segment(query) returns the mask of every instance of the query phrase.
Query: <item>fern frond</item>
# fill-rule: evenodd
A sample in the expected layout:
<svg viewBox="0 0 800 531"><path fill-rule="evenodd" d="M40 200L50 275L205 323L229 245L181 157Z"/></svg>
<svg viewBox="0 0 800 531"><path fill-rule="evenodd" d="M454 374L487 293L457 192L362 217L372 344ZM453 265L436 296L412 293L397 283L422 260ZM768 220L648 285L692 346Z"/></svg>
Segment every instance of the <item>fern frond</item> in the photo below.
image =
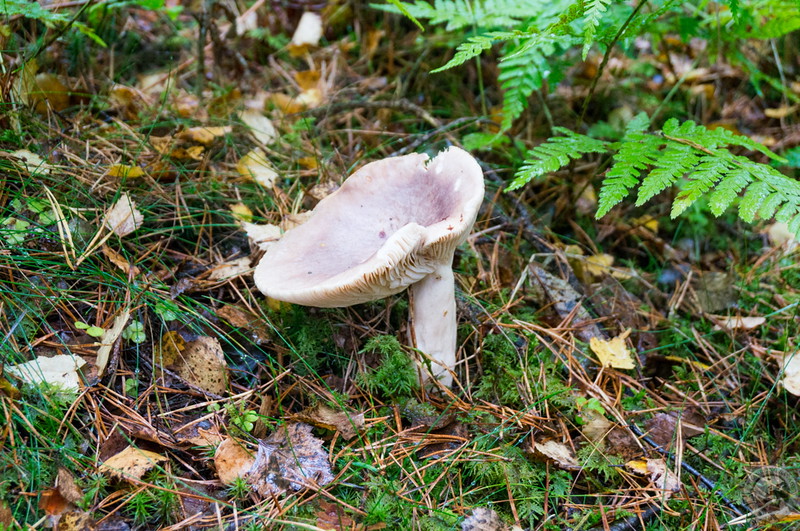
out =
<svg viewBox="0 0 800 531"><path fill-rule="evenodd" d="M569 163L571 159L576 159L588 153L605 153L608 148L608 143L579 134L563 128L554 128L554 131L566 135L559 137L553 137L529 151L523 166L518 170L513 181L507 186L506 190L514 190L526 184L535 178L550 172L556 171Z"/></svg>
<svg viewBox="0 0 800 531"><path fill-rule="evenodd" d="M654 135L646 135L639 133L634 133L624 139L617 153L614 157L614 164L606 173L599 196L597 218L604 216L611 209L630 193L630 190L639 184L639 178L642 171L655 162L663 141Z"/></svg>
<svg viewBox="0 0 800 531"><path fill-rule="evenodd" d="M692 173L688 182L681 190L673 203L670 216L674 218L682 213L697 200L714 187L730 170L726 160L721 157L713 155L706 155L701 158L696 168Z"/></svg>
<svg viewBox="0 0 800 531"><path fill-rule="evenodd" d="M636 206L641 206L653 197L672 185L680 178L697 164L699 158L695 149L690 146L670 141L663 152L659 154L655 162L655 168L643 179L638 191Z"/></svg>
<svg viewBox="0 0 800 531"><path fill-rule="evenodd" d="M512 126L513 122L527 107L528 99L533 92L541 89L546 79L554 83L558 81L557 73L553 76L552 56L558 50L568 49L572 41L571 37L551 35L552 40L540 40L535 47L522 44L528 49L523 53L517 53L516 48L505 54L499 65L500 71L498 78L504 91L503 98L503 114L502 129L507 130Z"/></svg>
<svg viewBox="0 0 800 531"><path fill-rule="evenodd" d="M458 66L471 59L478 56L484 51L492 47L495 43L505 41L519 36L519 32L492 32L488 34L470 37L466 42L459 45L453 58L444 65L431 71L431 73L436 73Z"/></svg>
<svg viewBox="0 0 800 531"><path fill-rule="evenodd" d="M752 178L749 172L742 167L733 171L720 183L709 197L709 208L714 216L720 216L734 201L739 195L742 190L752 182Z"/></svg>
<svg viewBox="0 0 800 531"><path fill-rule="evenodd" d="M586 60L589 51L594 41L597 28L599 25L603 15L606 11L611 0L587 0L585 11L584 42L582 54L582 59Z"/></svg>

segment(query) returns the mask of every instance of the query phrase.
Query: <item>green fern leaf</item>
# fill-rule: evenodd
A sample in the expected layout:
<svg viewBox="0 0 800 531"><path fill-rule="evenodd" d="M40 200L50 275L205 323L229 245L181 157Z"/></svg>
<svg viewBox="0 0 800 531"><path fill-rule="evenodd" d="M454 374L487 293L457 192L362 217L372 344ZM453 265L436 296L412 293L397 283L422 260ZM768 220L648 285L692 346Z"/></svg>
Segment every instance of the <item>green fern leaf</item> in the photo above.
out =
<svg viewBox="0 0 800 531"><path fill-rule="evenodd" d="M459 45L453 58L444 65L431 71L431 73L436 73L458 66L471 59L478 56L484 51L489 49L496 43L518 37L520 33L514 32L494 32L483 35L470 37L467 41Z"/></svg>
<svg viewBox="0 0 800 531"><path fill-rule="evenodd" d="M625 137L631 137L637 134L641 134L647 131L650 127L650 117L644 112L640 112L626 124Z"/></svg>
<svg viewBox="0 0 800 531"><path fill-rule="evenodd" d="M750 224L755 218L755 216L765 199L770 195L770 186L766 183L762 181L756 181L749 186L741 200L739 206L739 217Z"/></svg>
<svg viewBox="0 0 800 531"><path fill-rule="evenodd" d="M605 153L609 147L606 142L575 133L563 128L554 128L554 132L564 134L565 136L551 138L528 152L526 161L515 175L515 179L507 186L506 190L514 190L526 184L535 178L550 172L556 171L569 163L571 159L576 159L587 153Z"/></svg>
<svg viewBox="0 0 800 531"><path fill-rule="evenodd" d="M670 142L664 151L658 155L654 169L643 180L639 188L636 206L641 206L653 197L672 185L680 178L697 164L699 157L695 149L688 145Z"/></svg>
<svg viewBox="0 0 800 531"><path fill-rule="evenodd" d="M739 194L752 180L750 173L743 168L739 168L730 173L716 188L709 198L709 207L712 213L716 216L720 216L733 202L739 195Z"/></svg>
<svg viewBox="0 0 800 531"><path fill-rule="evenodd" d="M655 163L662 140L656 136L634 133L625 138L614 158L614 164L605 175L599 195L598 208L596 215L597 220L602 217L630 193L630 190L638 185L641 172L651 165Z"/></svg>
<svg viewBox="0 0 800 531"><path fill-rule="evenodd" d="M701 159L687 184L683 186L681 190L673 203L670 215L673 219L682 213L698 199L709 191L730 170L725 159L714 155L707 155L701 158Z"/></svg>
<svg viewBox="0 0 800 531"><path fill-rule="evenodd" d="M587 0L585 12L586 16L584 31L584 44L582 54L582 59L586 60L589 51L594 41L597 28L611 0Z"/></svg>

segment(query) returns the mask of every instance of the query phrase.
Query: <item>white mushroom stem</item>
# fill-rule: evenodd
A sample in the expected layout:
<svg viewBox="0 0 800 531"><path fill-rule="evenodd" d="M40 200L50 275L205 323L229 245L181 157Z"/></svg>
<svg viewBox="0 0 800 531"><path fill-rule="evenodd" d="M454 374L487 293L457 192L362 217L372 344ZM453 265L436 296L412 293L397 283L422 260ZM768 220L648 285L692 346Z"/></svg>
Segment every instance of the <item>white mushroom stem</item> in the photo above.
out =
<svg viewBox="0 0 800 531"><path fill-rule="evenodd" d="M431 369L434 377L446 386L450 386L453 380L451 372L455 367L457 334L456 307L454 293L454 278L451 263L440 266L420 281L410 286L411 298L411 325L413 345L431 359ZM423 380L430 376L423 370Z"/></svg>

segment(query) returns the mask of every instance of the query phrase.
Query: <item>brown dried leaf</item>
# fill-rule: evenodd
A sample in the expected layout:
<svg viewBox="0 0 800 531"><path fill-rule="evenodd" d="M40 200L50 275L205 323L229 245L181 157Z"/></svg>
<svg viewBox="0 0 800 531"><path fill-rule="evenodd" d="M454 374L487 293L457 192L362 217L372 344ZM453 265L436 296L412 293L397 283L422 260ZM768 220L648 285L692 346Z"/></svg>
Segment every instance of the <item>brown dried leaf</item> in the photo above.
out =
<svg viewBox="0 0 800 531"><path fill-rule="evenodd" d="M345 440L350 440L356 436L360 430L364 429L364 417L363 413L356 414L344 411L337 411L323 404L317 406L298 413L295 417L298 420L315 426L334 431L338 431Z"/></svg>
<svg viewBox="0 0 800 531"><path fill-rule="evenodd" d="M139 449L129 445L125 449L108 459L100 465L99 470L113 477L131 482L135 482L143 477L145 473L160 463L166 461L167 457L151 451Z"/></svg>
<svg viewBox="0 0 800 531"><path fill-rule="evenodd" d="M63 467L58 467L56 482L56 486L63 497L70 503L76 504L83 499L84 494L82 490L78 488L74 478L70 471Z"/></svg>
<svg viewBox="0 0 800 531"><path fill-rule="evenodd" d="M162 335L158 351L158 355L155 361L160 365L165 366L171 366L177 364L181 357L181 352L186 348L186 342L180 334L176 331L168 331Z"/></svg>
<svg viewBox="0 0 800 531"><path fill-rule="evenodd" d="M322 445L322 441L312 435L312 426L301 423L294 423L281 427L260 444L254 465L245 478L259 494L265 497L279 495L288 490L298 491L310 484L323 486L334 480L328 456Z"/></svg>
<svg viewBox="0 0 800 531"><path fill-rule="evenodd" d="M231 326L249 331L257 345L271 340L269 330L259 318L243 308L235 305L227 305L218 309L216 312L217 317L226 320Z"/></svg>
<svg viewBox="0 0 800 531"><path fill-rule="evenodd" d="M47 73L41 73L35 76L35 88L30 94L30 103L34 106L34 110L39 114L46 115L49 109L59 113L69 107L69 90L59 79L56 75Z"/></svg>
<svg viewBox="0 0 800 531"><path fill-rule="evenodd" d="M64 513L60 518L56 530L59 531L95 531L97 529L97 524L90 513L77 510Z"/></svg>
<svg viewBox="0 0 800 531"><path fill-rule="evenodd" d="M255 461L255 457L239 442L231 438L227 438L220 443L216 450L214 457L214 464L220 479L223 483L229 484L239 477L244 477L247 472L251 469Z"/></svg>
<svg viewBox="0 0 800 531"><path fill-rule="evenodd" d="M100 250L101 250L102 254L108 258L111 263L120 269L126 274L131 273L134 277L140 275L140 270L138 267L131 264L118 252L107 245L103 245Z"/></svg>
<svg viewBox="0 0 800 531"><path fill-rule="evenodd" d="M503 521L499 514L492 509L479 507L473 509L471 514L463 521L461 527L462 531L505 531L509 529Z"/></svg>
<svg viewBox="0 0 800 531"><path fill-rule="evenodd" d="M646 421L645 426L646 432L649 438L664 449L670 449L676 441L676 430L679 418L681 422L681 438L684 442L687 439L704 433L704 428L705 418L694 410L688 408L681 412L658 413Z"/></svg>
<svg viewBox="0 0 800 531"><path fill-rule="evenodd" d="M581 468L574 455L571 449L563 443L553 440L549 440L544 442L534 442L533 447L534 453L553 461L561 468L565 470L580 470Z"/></svg>
<svg viewBox="0 0 800 531"><path fill-rule="evenodd" d="M180 353L180 358L175 367L175 371L181 378L195 386L216 395L221 395L225 393L227 386L227 374L228 368L225 360L224 353L218 339L206 336L202 336L195 340L187 343L185 347Z"/></svg>
<svg viewBox="0 0 800 531"><path fill-rule="evenodd" d="M135 202L129 198L127 193L123 193L117 201L106 213L103 222L108 228L121 237L131 233L140 227L143 223L144 219L142 214L136 207Z"/></svg>
<svg viewBox="0 0 800 531"><path fill-rule="evenodd" d="M10 528L14 520L12 513L8 505L5 501L0 500L0 527Z"/></svg>
<svg viewBox="0 0 800 531"><path fill-rule="evenodd" d="M98 348L95 364L98 371L98 377L102 376L106 368L114 344L120 336L130 317L130 311L126 310L115 318L112 327L104 331L100 339L101 346Z"/></svg>
<svg viewBox="0 0 800 531"><path fill-rule="evenodd" d="M736 305L737 301L737 295L734 287L736 284L735 279L729 274L717 272L702 272L696 278L693 284L697 295L698 303L703 311L707 313L711 313L727 309Z"/></svg>
<svg viewBox="0 0 800 531"><path fill-rule="evenodd" d="M338 531L348 531L356 528L356 522L346 514L341 506L324 501L320 501L320 509L315 513L317 517L317 527L327 530Z"/></svg>

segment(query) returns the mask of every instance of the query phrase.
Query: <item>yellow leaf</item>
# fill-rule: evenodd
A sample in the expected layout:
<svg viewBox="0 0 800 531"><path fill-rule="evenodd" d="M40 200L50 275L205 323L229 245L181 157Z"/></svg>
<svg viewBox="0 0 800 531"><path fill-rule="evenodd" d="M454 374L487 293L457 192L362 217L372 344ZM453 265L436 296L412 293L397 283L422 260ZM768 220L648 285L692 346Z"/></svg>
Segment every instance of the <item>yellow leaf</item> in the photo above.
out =
<svg viewBox="0 0 800 531"><path fill-rule="evenodd" d="M231 206L230 209L232 213L234 218L238 221L251 222L253 218L253 213L251 209L247 206L242 203L238 203Z"/></svg>
<svg viewBox="0 0 800 531"><path fill-rule="evenodd" d="M244 155L237 164L236 168L239 174L246 179L253 180L265 187L271 188L278 177L278 174L267 159L263 150L257 148Z"/></svg>
<svg viewBox="0 0 800 531"><path fill-rule="evenodd" d="M137 178L146 174L141 167L121 164L114 164L109 168L108 175L112 177L121 178Z"/></svg>
<svg viewBox="0 0 800 531"><path fill-rule="evenodd" d="M600 277L610 272L609 268L614 264L614 257L608 254L603 253L591 256L586 259L586 269L593 277Z"/></svg>
<svg viewBox="0 0 800 531"><path fill-rule="evenodd" d="M602 366L620 369L634 369L635 365L631 354L626 345L625 339L631 334L631 329L628 329L618 336L609 340L603 340L593 336L590 340L590 348L598 357Z"/></svg>
<svg viewBox="0 0 800 531"><path fill-rule="evenodd" d="M159 349L159 357L155 360L162 365L172 365L178 362L181 353L186 347L186 342L180 334L176 331L168 331L161 338Z"/></svg>
<svg viewBox="0 0 800 531"><path fill-rule="evenodd" d="M180 140L198 143L206 145L210 145L215 139L232 131L232 126L226 126L224 127L195 127L187 129L177 134L176 137Z"/></svg>
<svg viewBox="0 0 800 531"><path fill-rule="evenodd" d="M258 110L254 109L246 109L240 113L240 118L249 129L254 138L260 143L266 145L274 143L278 136L275 128L271 120Z"/></svg>
<svg viewBox="0 0 800 531"><path fill-rule="evenodd" d="M108 459L100 465L99 470L112 476L121 479L132 481L140 480L146 472L161 462L166 461L166 457L157 453L128 446L123 450Z"/></svg>

